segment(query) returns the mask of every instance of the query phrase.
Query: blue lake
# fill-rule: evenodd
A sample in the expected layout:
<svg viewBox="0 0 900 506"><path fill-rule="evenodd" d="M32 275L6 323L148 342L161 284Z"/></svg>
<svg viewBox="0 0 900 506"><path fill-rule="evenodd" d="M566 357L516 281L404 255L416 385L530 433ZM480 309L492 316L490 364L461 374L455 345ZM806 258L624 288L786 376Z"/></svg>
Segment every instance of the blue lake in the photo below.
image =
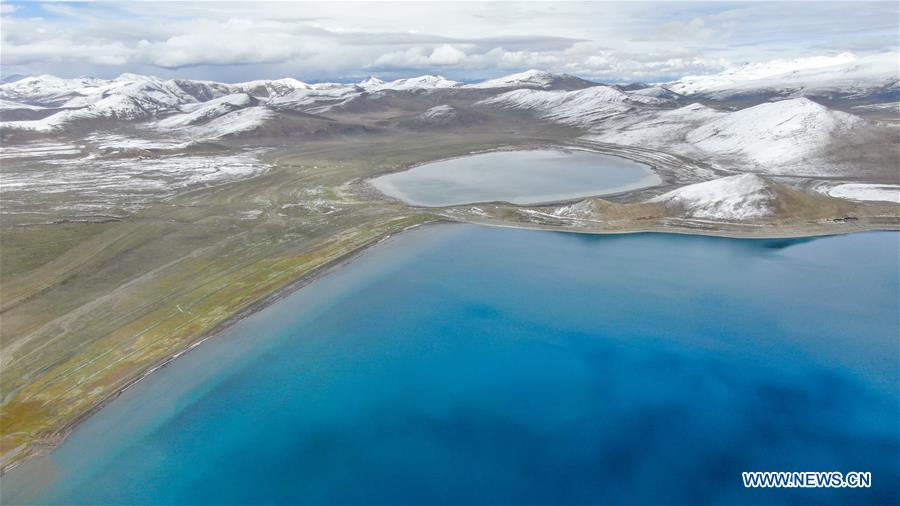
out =
<svg viewBox="0 0 900 506"><path fill-rule="evenodd" d="M741 240L658 234L596 236L464 226L441 226L417 230L388 240L349 264L229 329L135 386L83 424L51 456L31 461L3 477L2 503L123 504L731 504L900 503L900 383L899 233L880 232L805 240ZM740 472L751 471L870 471L872 489L743 489Z"/></svg>

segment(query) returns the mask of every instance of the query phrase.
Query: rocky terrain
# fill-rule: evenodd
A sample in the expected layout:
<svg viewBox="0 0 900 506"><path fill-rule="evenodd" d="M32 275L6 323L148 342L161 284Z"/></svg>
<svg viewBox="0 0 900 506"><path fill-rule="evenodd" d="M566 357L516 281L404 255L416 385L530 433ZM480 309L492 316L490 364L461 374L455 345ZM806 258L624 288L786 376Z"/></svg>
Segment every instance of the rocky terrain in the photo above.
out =
<svg viewBox="0 0 900 506"><path fill-rule="evenodd" d="M746 65L716 75L687 77L671 83L613 85L534 70L477 83L460 83L434 75L385 82L373 76L358 83L308 83L292 78L233 83L168 79L126 74L115 79L27 77L0 84L0 277L0 337L2 341L2 468L55 445L74 424L140 377L281 293L386 236L426 222L455 221L599 233L650 230L746 236L789 236L900 228L900 86L896 54L860 57L851 54ZM527 206L496 202L430 208L410 206L379 194L367 180L429 161L484 151L549 147L596 151L648 164L659 176L660 185L601 198Z"/></svg>

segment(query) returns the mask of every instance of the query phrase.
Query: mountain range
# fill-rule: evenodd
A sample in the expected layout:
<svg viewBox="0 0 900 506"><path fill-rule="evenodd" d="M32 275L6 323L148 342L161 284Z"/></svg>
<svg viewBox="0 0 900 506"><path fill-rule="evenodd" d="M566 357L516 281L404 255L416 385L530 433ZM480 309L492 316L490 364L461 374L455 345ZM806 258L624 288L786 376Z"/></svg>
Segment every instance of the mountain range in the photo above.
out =
<svg viewBox="0 0 900 506"><path fill-rule="evenodd" d="M720 172L748 172L776 177L863 178L873 183L895 183L885 168L896 167L897 129L900 124L900 88L897 53L857 57L847 52L836 56L751 63L708 76L691 76L667 83L615 85L597 83L570 75L531 70L477 83L461 83L434 74L385 82L373 76L357 83L308 83L292 78L226 83L124 74L110 81L89 77L66 79L48 75L25 77L0 84L0 134L7 146L53 138L80 140L88 151L97 147L100 153L135 154L172 153L195 146L227 142L258 147L311 138L367 133L465 129L467 125L485 124L507 129L524 120L569 128L583 141L604 145L653 150L693 160ZM104 139L102 147L90 139Z"/></svg>
<svg viewBox="0 0 900 506"><path fill-rule="evenodd" d="M374 77L355 83L307 83L291 78L233 83L159 78L128 73L108 81L90 77L67 79L46 75L28 77L0 84L1 131L59 132L71 125L99 119L136 121L180 115L189 115L163 124L167 126L198 124L249 107L320 114L377 95L404 93L449 93L461 96L505 92L480 103L485 105L510 106L533 110L545 118L571 124L588 125L635 107L666 107L702 100L723 102L750 101L757 103L783 98L809 97L828 102L839 98L881 103L900 100L896 53L858 58L847 52L834 57L782 60L744 65L715 75L686 77L674 82L640 87L603 85L569 75L532 70L478 83L464 84L434 74L386 82Z"/></svg>

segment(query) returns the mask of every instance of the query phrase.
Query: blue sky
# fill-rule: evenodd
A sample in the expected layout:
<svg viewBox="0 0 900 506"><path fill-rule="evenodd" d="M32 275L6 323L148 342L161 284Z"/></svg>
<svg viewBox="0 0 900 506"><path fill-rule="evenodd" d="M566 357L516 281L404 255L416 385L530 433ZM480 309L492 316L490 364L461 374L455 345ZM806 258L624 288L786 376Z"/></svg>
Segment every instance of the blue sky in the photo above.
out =
<svg viewBox="0 0 900 506"><path fill-rule="evenodd" d="M466 82L533 68L570 73L605 82L662 81L689 75L711 73L746 62L836 54L847 51L862 54L898 50L898 2L705 2L461 3L381 3L103 2L91 3L2 1L0 72L4 75L49 73L65 77L88 75L109 78L127 72L227 81L241 81L289 76L308 81L351 80L370 75L395 78L434 72Z"/></svg>

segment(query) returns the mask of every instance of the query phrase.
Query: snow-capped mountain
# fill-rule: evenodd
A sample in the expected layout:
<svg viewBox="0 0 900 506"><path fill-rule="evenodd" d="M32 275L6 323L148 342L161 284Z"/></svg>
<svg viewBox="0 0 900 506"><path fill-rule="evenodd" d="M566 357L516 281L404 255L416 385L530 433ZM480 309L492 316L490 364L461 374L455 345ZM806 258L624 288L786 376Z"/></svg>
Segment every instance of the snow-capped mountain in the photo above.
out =
<svg viewBox="0 0 900 506"><path fill-rule="evenodd" d="M157 123L161 129L197 125L240 109L255 106L263 100L274 108L301 110L341 102L362 91L354 85L307 84L291 78L266 81L255 81L233 84L185 80L165 80L154 77L131 74L124 74L110 81L91 78L65 79L48 76L29 78L0 86L0 97L4 102L4 110L19 110L40 107L55 109L55 113L36 120L5 121L0 124L3 130L48 133L64 130L72 125L94 120L130 121L164 118ZM250 115L262 119L271 117L261 111Z"/></svg>
<svg viewBox="0 0 900 506"><path fill-rule="evenodd" d="M389 91L408 91L453 88L459 87L463 83L456 82L439 75L426 75L422 76L386 82L374 77L371 77L357 84L363 89L368 92Z"/></svg>
<svg viewBox="0 0 900 506"><path fill-rule="evenodd" d="M557 74L533 69L527 71L485 81L466 85L465 88L478 89L529 88L540 89L578 89L597 85L595 83L567 74Z"/></svg>
<svg viewBox="0 0 900 506"><path fill-rule="evenodd" d="M736 111L722 111L697 103L676 109L650 110L637 110L632 114L594 125L588 138L600 142L644 147L731 164L739 163L744 170L783 174L812 174L831 175L853 171L844 164L830 160L829 150L838 140L848 146L860 143L867 134L882 127L857 116L829 108L806 98L796 98L772 102L768 102Z"/></svg>
<svg viewBox="0 0 900 506"><path fill-rule="evenodd" d="M107 83L107 81L90 77L86 77L71 79L65 79L50 75L31 76L16 81L0 84L0 96L7 101L49 107L61 106L72 98L83 94L85 90L93 89Z"/></svg>
<svg viewBox="0 0 900 506"><path fill-rule="evenodd" d="M900 54L892 52L860 57L847 52L831 57L818 57L751 63L724 71L718 74L701 76L688 76L664 86L669 89L683 95L694 95L720 99L750 95L805 96L826 96L837 95L849 97L876 93L887 97L900 95Z"/></svg>
<svg viewBox="0 0 900 506"><path fill-rule="evenodd" d="M659 99L637 95L630 95L615 88L606 86L595 86L575 91L548 91L529 89L522 89L511 91L480 101L475 105L480 105L529 111L542 118L565 124L579 126L588 126L639 107L659 104L663 102Z"/></svg>
<svg viewBox="0 0 900 506"><path fill-rule="evenodd" d="M707 122L686 134L686 141L701 150L722 155L737 155L764 167L789 165L809 159L823 150L834 139L842 136L847 139L855 128L863 126L867 121L857 116L831 109L805 98L798 98L769 103L765 103L723 115Z"/></svg>
<svg viewBox="0 0 900 506"><path fill-rule="evenodd" d="M650 200L651 203L660 203L678 214L689 217L706 219L736 221L764 218L775 213L778 199L777 192L767 180L755 174L741 174L685 186L661 195Z"/></svg>
<svg viewBox="0 0 900 506"><path fill-rule="evenodd" d="M60 111L40 120L3 122L2 126L6 128L42 132L49 132L61 129L72 123L103 119L126 121L149 118L167 113L180 112L180 105L197 103L197 99L184 91L173 80L166 81L153 77L124 74L112 81L86 80L61 80L56 78L33 80L24 80L31 90L22 102L57 107ZM13 96L22 96L24 86L18 86L22 81L0 86L0 97L9 100Z"/></svg>
<svg viewBox="0 0 900 506"><path fill-rule="evenodd" d="M249 94L253 96L266 98L271 97L280 97L294 92L298 90L308 90L313 88L311 85L293 78L284 78L273 80L259 80L227 85L231 90L238 91Z"/></svg>
<svg viewBox="0 0 900 506"><path fill-rule="evenodd" d="M751 65L713 76L688 78L666 85L616 87L595 84L569 75L532 70L474 84L462 84L434 74L386 82L373 76L359 83L308 83L292 78L250 81L235 84L124 74L112 80L89 78L63 79L51 76L37 76L0 84L0 127L6 139L113 128L119 122L130 122L165 133L169 130L202 134L214 132L250 131L246 122L272 122L279 118L277 132L286 131L295 121L281 116L299 113L318 115L366 115L399 107L394 118L378 118L382 123L410 127L410 112L435 108L417 118L424 125L461 125L483 120L477 108L509 109L528 112L540 119L586 129L590 139L609 143L647 147L674 153L745 162L749 170L796 174L784 167L811 164L835 138L852 139L856 131L870 128L867 121L805 99L785 100L732 111L734 102L717 105L713 91L726 86L728 98L747 89L758 91L761 84L794 94L826 86L841 87L843 96L863 90L875 90L879 93L896 88L896 66L882 56L862 58L847 54L833 58L778 61ZM460 121L435 121L452 114L437 104L454 108ZM683 93L694 93L704 102L681 107L687 100ZM440 89L441 102L428 100ZM864 116L868 110L853 109ZM815 170L829 168L827 162ZM213 122L209 129L198 128ZM409 100L409 106L396 101Z"/></svg>
<svg viewBox="0 0 900 506"><path fill-rule="evenodd" d="M180 105L198 102L198 99L186 92L173 80L165 80L154 77L131 74L123 74L115 79L95 87L79 89L77 95L60 106L67 109L93 107L101 116L122 119L132 119L157 115L164 112L177 111Z"/></svg>

